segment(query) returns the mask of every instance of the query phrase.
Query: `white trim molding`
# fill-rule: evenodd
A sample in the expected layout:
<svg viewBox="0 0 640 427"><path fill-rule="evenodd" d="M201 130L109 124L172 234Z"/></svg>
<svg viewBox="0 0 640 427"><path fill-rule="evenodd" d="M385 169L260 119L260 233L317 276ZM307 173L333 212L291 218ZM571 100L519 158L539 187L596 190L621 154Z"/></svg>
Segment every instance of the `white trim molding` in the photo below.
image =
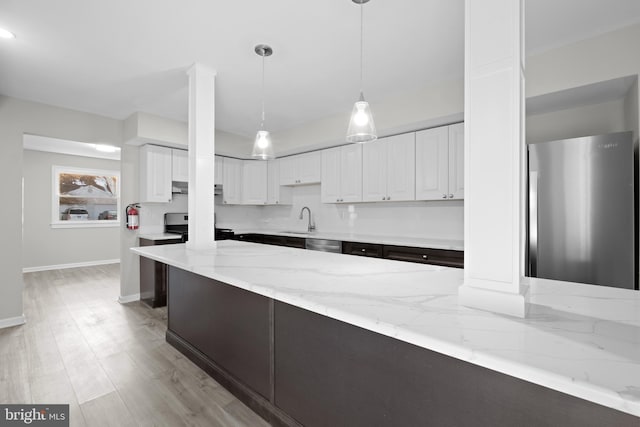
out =
<svg viewBox="0 0 640 427"><path fill-rule="evenodd" d="M12 327L22 325L26 323L26 319L24 315L23 313L23 315L15 317L3 319L0 319L0 329Z"/></svg>
<svg viewBox="0 0 640 427"><path fill-rule="evenodd" d="M133 294L124 296L120 295L118 298L118 302L122 304L124 304L140 300L140 293L135 293L137 294Z"/></svg>
<svg viewBox="0 0 640 427"><path fill-rule="evenodd" d="M42 271L55 270L71 268L85 267L101 265L114 264L120 263L120 259L112 259L108 260L102 260L74 263L54 265L44 266L31 267L27 267L23 268L23 273L26 273Z"/></svg>

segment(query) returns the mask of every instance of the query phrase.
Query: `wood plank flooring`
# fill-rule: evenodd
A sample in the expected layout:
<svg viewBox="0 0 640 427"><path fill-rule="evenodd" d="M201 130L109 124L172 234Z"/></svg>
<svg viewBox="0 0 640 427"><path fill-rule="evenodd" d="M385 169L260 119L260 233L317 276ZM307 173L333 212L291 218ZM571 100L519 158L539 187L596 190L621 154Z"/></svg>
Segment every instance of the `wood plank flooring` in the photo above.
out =
<svg viewBox="0 0 640 427"><path fill-rule="evenodd" d="M117 302L119 291L119 264L29 273L25 274L24 307L27 324L0 330L0 403L68 403L70 407L71 426L265 426L269 425L165 341L166 321L166 308L152 309L139 302L121 304Z"/></svg>

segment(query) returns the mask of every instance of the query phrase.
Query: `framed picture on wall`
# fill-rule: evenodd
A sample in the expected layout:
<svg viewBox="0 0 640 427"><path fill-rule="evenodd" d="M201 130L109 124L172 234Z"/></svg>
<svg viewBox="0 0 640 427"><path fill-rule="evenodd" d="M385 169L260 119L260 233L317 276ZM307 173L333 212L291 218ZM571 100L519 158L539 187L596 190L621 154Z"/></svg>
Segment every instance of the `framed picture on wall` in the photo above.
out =
<svg viewBox="0 0 640 427"><path fill-rule="evenodd" d="M120 222L120 173L116 171L58 166L52 166L52 217L51 226L56 228L118 226Z"/></svg>

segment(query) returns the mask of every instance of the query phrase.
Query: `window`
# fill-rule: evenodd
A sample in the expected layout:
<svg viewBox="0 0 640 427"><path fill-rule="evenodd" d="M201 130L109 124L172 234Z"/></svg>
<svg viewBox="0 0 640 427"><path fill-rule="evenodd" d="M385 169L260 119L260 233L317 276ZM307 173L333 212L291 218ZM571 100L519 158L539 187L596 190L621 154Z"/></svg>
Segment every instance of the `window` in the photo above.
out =
<svg viewBox="0 0 640 427"><path fill-rule="evenodd" d="M51 227L56 228L95 227L116 226L120 225L120 174L116 171L76 168L60 166L53 166L52 212L52 218Z"/></svg>

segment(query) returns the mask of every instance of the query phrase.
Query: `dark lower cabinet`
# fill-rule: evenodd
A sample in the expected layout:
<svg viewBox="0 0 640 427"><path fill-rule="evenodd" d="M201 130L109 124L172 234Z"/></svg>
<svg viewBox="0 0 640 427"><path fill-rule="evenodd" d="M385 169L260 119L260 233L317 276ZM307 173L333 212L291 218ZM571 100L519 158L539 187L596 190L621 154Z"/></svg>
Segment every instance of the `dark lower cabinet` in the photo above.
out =
<svg viewBox="0 0 640 427"><path fill-rule="evenodd" d="M168 295L168 329L201 353L237 380L269 400L271 392L271 300L257 294L174 267L169 267L170 288Z"/></svg>
<svg viewBox="0 0 640 427"><path fill-rule="evenodd" d="M458 427L497 426L565 427L638 426L640 420L636 417L416 346L283 303L275 302L275 404L301 424L309 427L328 426L372 427L377 426L453 426Z"/></svg>
<svg viewBox="0 0 640 427"><path fill-rule="evenodd" d="M415 426L454 427L476 426L571 427L638 427L640 418L534 384L321 315L170 266L167 340L246 404L274 426L335 427Z"/></svg>
<svg viewBox="0 0 640 427"><path fill-rule="evenodd" d="M140 257L140 297L141 301L153 308L166 306L167 301L168 265L145 257ZM150 246L181 243L182 242L180 238L175 239L155 240L139 238L139 246Z"/></svg>
<svg viewBox="0 0 640 427"><path fill-rule="evenodd" d="M249 233L247 234L235 235L235 240L246 241L250 242L282 246L305 249L305 238L287 236L260 234Z"/></svg>
<svg viewBox="0 0 640 427"><path fill-rule="evenodd" d="M384 245L383 250L383 258L388 259L436 265L459 268L463 268L464 264L464 252L462 251L435 249L421 248L400 246Z"/></svg>
<svg viewBox="0 0 640 427"><path fill-rule="evenodd" d="M383 254L383 245L377 244L364 243L356 242L349 242L345 241L342 246L343 248L342 253L345 254L362 256L382 258Z"/></svg>

